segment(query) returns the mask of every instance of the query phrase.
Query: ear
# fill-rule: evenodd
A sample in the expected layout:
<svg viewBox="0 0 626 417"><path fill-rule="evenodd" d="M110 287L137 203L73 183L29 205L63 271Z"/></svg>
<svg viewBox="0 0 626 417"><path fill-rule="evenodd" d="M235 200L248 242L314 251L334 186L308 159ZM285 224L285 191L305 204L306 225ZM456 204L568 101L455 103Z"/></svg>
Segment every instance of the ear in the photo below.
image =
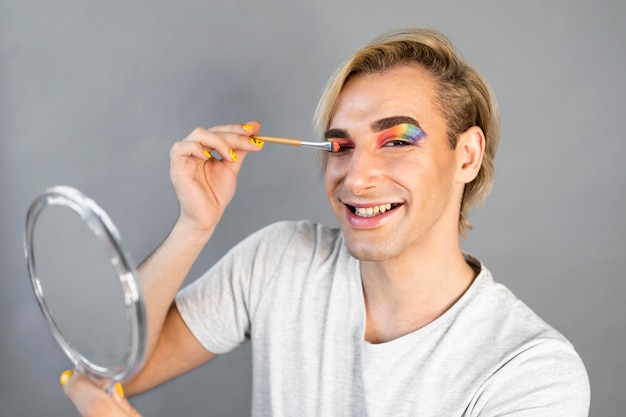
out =
<svg viewBox="0 0 626 417"><path fill-rule="evenodd" d="M457 173L457 177L458 181L467 184L476 178L482 164L483 157L485 146L485 137L481 128L477 126L473 126L468 129L459 135L456 149L459 161L459 169Z"/></svg>

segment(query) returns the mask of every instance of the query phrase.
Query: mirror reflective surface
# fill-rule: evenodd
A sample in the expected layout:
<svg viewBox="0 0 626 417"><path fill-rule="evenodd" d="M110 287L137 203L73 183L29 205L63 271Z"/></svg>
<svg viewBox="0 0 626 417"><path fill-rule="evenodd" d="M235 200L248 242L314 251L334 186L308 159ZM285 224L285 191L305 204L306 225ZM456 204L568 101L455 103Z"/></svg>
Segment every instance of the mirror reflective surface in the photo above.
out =
<svg viewBox="0 0 626 417"><path fill-rule="evenodd" d="M119 233L104 211L93 202L78 191L69 187L54 187L39 195L31 205L27 217L25 244L27 263L32 285L40 307L56 340L78 369L91 376L109 380L110 385L127 378L140 368L144 356L146 332L145 309L135 270L128 255L121 250Z"/></svg>

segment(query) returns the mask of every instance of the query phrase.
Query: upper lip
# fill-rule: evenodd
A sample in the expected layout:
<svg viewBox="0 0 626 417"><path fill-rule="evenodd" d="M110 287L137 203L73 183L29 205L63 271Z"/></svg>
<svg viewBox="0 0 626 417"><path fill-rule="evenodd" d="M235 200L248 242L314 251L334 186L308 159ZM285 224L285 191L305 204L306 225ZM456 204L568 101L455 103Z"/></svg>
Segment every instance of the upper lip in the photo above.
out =
<svg viewBox="0 0 626 417"><path fill-rule="evenodd" d="M395 201L376 202L374 203L370 202L364 203L366 202L354 202L339 200L344 204L352 207L359 208L363 208L374 207L388 204L395 205L402 204L402 203Z"/></svg>

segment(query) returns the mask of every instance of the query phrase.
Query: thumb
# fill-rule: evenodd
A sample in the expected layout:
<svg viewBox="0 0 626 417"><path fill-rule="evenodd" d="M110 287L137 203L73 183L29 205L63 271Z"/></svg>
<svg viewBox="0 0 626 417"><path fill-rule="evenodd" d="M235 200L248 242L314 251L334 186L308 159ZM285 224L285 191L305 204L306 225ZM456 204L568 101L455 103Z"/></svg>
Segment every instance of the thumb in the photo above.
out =
<svg viewBox="0 0 626 417"><path fill-rule="evenodd" d="M139 413L129 402L126 398L123 392L122 386L118 383L115 387L114 392L113 390L112 396L117 405L125 412L127 416L132 417L142 417Z"/></svg>

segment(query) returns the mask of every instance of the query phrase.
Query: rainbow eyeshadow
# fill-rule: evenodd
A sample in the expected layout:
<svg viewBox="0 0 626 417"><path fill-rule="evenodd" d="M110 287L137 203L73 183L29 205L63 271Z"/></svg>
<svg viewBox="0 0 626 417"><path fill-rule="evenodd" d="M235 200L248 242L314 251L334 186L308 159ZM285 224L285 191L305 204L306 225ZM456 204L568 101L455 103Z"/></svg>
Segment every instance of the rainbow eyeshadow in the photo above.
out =
<svg viewBox="0 0 626 417"><path fill-rule="evenodd" d="M416 144L426 136L426 134L423 130L416 126L412 124L408 123L399 124L388 129L384 131L380 134L379 139L383 140L390 139L404 139L412 144Z"/></svg>

